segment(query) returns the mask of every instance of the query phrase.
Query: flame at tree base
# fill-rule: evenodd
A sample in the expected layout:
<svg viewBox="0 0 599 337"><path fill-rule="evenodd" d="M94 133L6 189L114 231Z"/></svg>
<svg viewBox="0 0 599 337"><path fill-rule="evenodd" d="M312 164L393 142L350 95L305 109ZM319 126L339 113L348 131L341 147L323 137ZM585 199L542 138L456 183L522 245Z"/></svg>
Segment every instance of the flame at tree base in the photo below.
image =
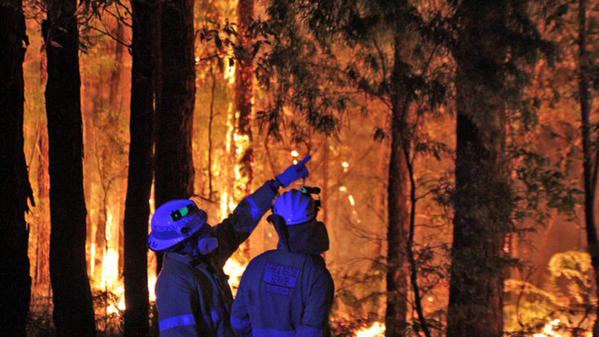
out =
<svg viewBox="0 0 599 337"><path fill-rule="evenodd" d="M360 329L355 332L355 336L358 337L383 337L385 334L385 326L383 323L379 322L374 322L372 325L366 328Z"/></svg>

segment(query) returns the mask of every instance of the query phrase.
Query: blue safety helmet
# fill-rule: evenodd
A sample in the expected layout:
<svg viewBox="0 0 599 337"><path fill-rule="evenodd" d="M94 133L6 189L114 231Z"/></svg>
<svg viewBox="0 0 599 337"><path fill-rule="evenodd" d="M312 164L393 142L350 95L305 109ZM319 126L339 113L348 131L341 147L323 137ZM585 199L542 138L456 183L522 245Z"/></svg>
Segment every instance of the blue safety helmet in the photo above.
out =
<svg viewBox="0 0 599 337"><path fill-rule="evenodd" d="M187 199L181 200L172 200L167 202L162 205L154 212L151 222L151 232L148 239L149 248L157 252L169 249L182 242L200 231L205 226L207 226L207 216L206 212L198 208L196 204L191 200Z"/></svg>
<svg viewBox="0 0 599 337"><path fill-rule="evenodd" d="M308 191L304 188L301 190L293 189L282 194L275 202L273 208L273 214L277 215L283 218L287 226L291 226L304 223L314 219L316 216L318 209L318 201L313 199Z"/></svg>

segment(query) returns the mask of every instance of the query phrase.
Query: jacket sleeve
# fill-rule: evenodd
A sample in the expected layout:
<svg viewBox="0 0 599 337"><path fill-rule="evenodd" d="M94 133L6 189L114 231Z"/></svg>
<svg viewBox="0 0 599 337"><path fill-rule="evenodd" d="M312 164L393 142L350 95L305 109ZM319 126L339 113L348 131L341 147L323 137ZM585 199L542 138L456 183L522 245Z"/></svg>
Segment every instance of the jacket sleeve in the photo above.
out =
<svg viewBox="0 0 599 337"><path fill-rule="evenodd" d="M231 314L231 326L236 333L240 337L252 337L252 330L248 307L249 303L248 302L249 298L247 293L248 281L246 276L247 272L242 276L236 298L233 303Z"/></svg>
<svg viewBox="0 0 599 337"><path fill-rule="evenodd" d="M160 337L210 337L208 324L202 316L201 309L200 299L196 290L191 284L179 277L172 277L165 283L159 283L156 288L157 298L156 302L158 311Z"/></svg>
<svg viewBox="0 0 599 337"><path fill-rule="evenodd" d="M219 244L216 254L219 266L222 267L226 261L250 235L261 219L271 206L273 200L276 195L276 190L270 180L253 193L242 200L230 216L221 223L216 226L216 234Z"/></svg>
<svg viewBox="0 0 599 337"><path fill-rule="evenodd" d="M300 326L296 327L295 337L324 337L328 335L328 319L334 296L334 284L330 273L323 267L317 274L310 288L307 302L306 302Z"/></svg>

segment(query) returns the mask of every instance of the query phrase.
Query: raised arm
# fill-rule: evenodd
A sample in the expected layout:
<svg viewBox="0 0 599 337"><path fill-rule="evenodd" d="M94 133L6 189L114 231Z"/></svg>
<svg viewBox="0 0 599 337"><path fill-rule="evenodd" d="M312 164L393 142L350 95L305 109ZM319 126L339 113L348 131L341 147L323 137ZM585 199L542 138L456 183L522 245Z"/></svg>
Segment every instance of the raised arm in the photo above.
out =
<svg viewBox="0 0 599 337"><path fill-rule="evenodd" d="M216 235L219 242L219 246L216 253L219 265L222 267L226 261L250 235L261 219L271 206L279 188L286 187L295 181L307 177L309 172L305 164L312 158L308 155L298 163L290 166L282 173L276 176L276 178L268 181L253 193L242 200L229 217L216 227Z"/></svg>

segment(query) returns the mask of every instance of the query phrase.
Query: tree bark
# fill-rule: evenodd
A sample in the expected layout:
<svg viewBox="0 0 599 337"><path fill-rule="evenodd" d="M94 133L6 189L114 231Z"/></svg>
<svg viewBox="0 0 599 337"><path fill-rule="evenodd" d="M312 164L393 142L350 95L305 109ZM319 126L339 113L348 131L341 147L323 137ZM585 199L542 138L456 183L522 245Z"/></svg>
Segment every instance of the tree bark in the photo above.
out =
<svg viewBox="0 0 599 337"><path fill-rule="evenodd" d="M48 15L42 26L46 50L48 76L45 95L48 124L51 221L50 267L54 307L53 315L57 336L95 336L95 322L89 281L86 271L86 253L85 249L86 227L86 209L83 188L83 176L82 159L83 153L81 108L80 104L79 41L76 12L77 2L73 0L47 0Z"/></svg>
<svg viewBox="0 0 599 337"><path fill-rule="evenodd" d="M591 257L592 266L594 271L596 285L595 289L597 298L599 298L599 241L595 221L595 197L597 173L597 157L593 155L592 127L590 118L592 102L589 77L590 73L589 68L590 62L587 49L587 26L586 22L587 8L587 0L579 0L578 17L578 71L579 101L581 113L581 122L583 150L584 199L584 211L588 250ZM599 306L595 309L597 315L593 327L593 337L599 337Z"/></svg>
<svg viewBox="0 0 599 337"><path fill-rule="evenodd" d="M153 173L153 128L154 106L152 39L154 34L155 15L154 17L155 1L133 0L132 5L133 22L132 31L132 85L131 90L130 143L128 181L124 222L125 230L125 247L124 270L125 295L126 307L124 319L124 336L129 337L143 337L148 335L149 329L149 300L147 266L147 248L148 222L150 210L149 203Z"/></svg>
<svg viewBox="0 0 599 337"><path fill-rule="evenodd" d="M48 142L46 130L39 130L40 134L38 144L38 157L39 163L37 175L38 191L36 207L38 207L38 240L36 258L36 276L33 283L46 289L50 286L49 273L49 244L50 240L49 201L49 184L48 161Z"/></svg>
<svg viewBox="0 0 599 337"><path fill-rule="evenodd" d="M403 40L405 36L405 22L399 24L403 19L398 19L398 25L394 36L394 63L392 73L392 88L391 144L388 175L387 208L388 219L387 240L388 247L387 256L387 271L386 276L387 304L385 318L386 330L385 337L397 337L406 335L408 307L408 280L409 270L406 257L407 237L409 230L408 191L408 180L409 174L404 149L406 125L409 102L406 96L408 89L406 85L409 74L409 69L402 59ZM398 9L400 18L408 5L403 0Z"/></svg>
<svg viewBox="0 0 599 337"><path fill-rule="evenodd" d="M252 164L253 160L252 135L251 125L252 117L253 75L253 68L252 63L253 59L252 50L251 39L249 35L249 30L253 21L254 7L254 0L238 0L238 33L241 44L241 50L238 61L238 68L236 73L235 90L235 98L236 108L239 114L237 121L237 132L242 137L247 137L248 144L244 150L236 159L240 167L242 179L247 182L245 185L245 195L251 194L251 185L253 178Z"/></svg>
<svg viewBox="0 0 599 337"><path fill-rule="evenodd" d="M109 103L111 111L110 116L112 121L116 122L121 111L122 106L121 103L123 95L119 95L121 84L121 74L123 67L123 62L125 49L125 45L120 41L115 40L114 59L114 66L111 72L110 78L109 97ZM113 33L119 40L123 40L124 32L124 24L118 19Z"/></svg>
<svg viewBox="0 0 599 337"><path fill-rule="evenodd" d="M194 12L194 0L164 0L160 9L161 13L158 25L160 32L160 55L156 118L155 179L155 201L157 207L172 199L189 198L193 193L194 171L192 153L192 127L195 98ZM160 255L158 261L158 269L162 268Z"/></svg>
<svg viewBox="0 0 599 337"><path fill-rule="evenodd" d="M512 208L509 179L505 167L505 111L503 78L501 65L506 57L503 38L500 33L506 25L506 1L481 2L474 0L468 0L461 3L460 29L455 55L457 66L456 82L457 100L457 144L455 168L456 182L454 199L455 205L451 273L447 328L447 337L503 337L503 283L505 275L505 265L503 251L505 237L508 232Z"/></svg>
<svg viewBox="0 0 599 337"><path fill-rule="evenodd" d="M26 326L31 295L31 278L29 274L28 241L29 230L24 217L28 209L28 199L33 201L23 147L24 143L23 134L24 94L23 64L28 39L26 33L25 20L22 9L22 0L10 0L0 6L0 79L0 136L2 140L0 144L0 186L0 211L2 215L0 219L0 281L2 285L0 289L0 336L26 336Z"/></svg>
<svg viewBox="0 0 599 337"><path fill-rule="evenodd" d="M253 21L254 7L254 0L239 0L237 9L238 15L238 37L240 44L237 66L235 85L235 102L238 115L236 126L236 132L241 142L236 144L245 147L234 151L235 161L239 167L241 178L235 185L233 193L234 198L237 203L244 197L248 195L252 192L253 173L252 165L253 161L252 132L251 126L252 116L253 74L253 68L252 63L253 59L252 50L251 39L249 35L249 30ZM250 240L246 240L240 248L240 252L245 259L249 262L250 254Z"/></svg>

